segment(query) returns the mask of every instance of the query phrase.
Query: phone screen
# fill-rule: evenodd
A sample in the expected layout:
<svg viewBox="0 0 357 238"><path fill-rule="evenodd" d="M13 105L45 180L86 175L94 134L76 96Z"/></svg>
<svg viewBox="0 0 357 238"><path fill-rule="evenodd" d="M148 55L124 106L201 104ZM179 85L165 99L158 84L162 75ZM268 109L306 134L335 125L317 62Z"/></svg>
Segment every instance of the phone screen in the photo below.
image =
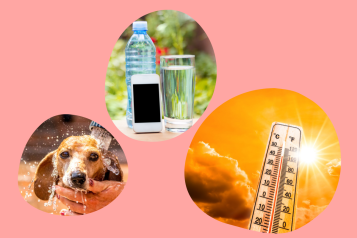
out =
<svg viewBox="0 0 357 238"><path fill-rule="evenodd" d="M159 84L133 84L134 100L134 111L135 123L144 123L157 122L161 122L160 113L160 109Z"/></svg>

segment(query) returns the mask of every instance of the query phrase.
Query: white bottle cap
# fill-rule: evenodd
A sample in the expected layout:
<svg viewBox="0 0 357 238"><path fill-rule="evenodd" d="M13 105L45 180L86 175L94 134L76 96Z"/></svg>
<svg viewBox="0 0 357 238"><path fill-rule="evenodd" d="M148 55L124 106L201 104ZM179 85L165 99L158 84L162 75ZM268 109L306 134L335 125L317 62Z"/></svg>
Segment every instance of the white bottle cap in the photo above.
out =
<svg viewBox="0 0 357 238"><path fill-rule="evenodd" d="M139 30L145 30L146 32L147 28L147 22L145 21L135 21L137 22L133 22L133 29L134 31L137 30L141 31Z"/></svg>

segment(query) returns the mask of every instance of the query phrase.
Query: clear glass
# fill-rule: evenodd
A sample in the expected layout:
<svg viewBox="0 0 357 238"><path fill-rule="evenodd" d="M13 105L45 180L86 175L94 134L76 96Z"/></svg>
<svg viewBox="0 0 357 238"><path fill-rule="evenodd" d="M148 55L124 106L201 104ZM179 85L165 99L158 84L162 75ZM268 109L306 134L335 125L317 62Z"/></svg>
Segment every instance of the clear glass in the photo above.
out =
<svg viewBox="0 0 357 238"><path fill-rule="evenodd" d="M195 55L174 55L170 56L160 56L160 77L164 110L165 130L173 132L183 132L187 130L192 126L193 122L194 97L196 76L195 75Z"/></svg>

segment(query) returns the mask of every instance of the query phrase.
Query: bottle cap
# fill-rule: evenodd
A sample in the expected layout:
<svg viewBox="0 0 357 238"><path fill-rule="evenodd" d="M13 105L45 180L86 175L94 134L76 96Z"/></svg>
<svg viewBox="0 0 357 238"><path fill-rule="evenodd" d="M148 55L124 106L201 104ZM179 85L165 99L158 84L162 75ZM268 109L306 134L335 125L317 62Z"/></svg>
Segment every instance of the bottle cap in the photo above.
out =
<svg viewBox="0 0 357 238"><path fill-rule="evenodd" d="M133 22L133 28L134 32L136 30L140 31L141 30L145 30L146 32L147 28L147 22L145 21L135 21L137 22Z"/></svg>

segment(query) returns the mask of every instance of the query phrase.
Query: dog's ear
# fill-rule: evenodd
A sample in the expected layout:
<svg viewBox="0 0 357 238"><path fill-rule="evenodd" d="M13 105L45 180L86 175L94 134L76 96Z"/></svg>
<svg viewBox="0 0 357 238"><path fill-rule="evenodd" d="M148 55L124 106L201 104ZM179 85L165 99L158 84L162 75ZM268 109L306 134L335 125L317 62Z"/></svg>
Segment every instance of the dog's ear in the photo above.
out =
<svg viewBox="0 0 357 238"><path fill-rule="evenodd" d="M123 182L123 172L120 166L118 158L111 152L109 151L105 151L103 155L105 159L104 158L104 163L106 163L106 167L108 168L109 167L108 171L107 171L105 176L105 180L109 180Z"/></svg>
<svg viewBox="0 0 357 238"><path fill-rule="evenodd" d="M54 178L51 176L54 168L52 160L56 150L49 153L42 159L37 168L35 176L34 185L34 191L36 195L36 196L42 200L48 200L50 196L49 189L50 191L50 187L52 187Z"/></svg>

